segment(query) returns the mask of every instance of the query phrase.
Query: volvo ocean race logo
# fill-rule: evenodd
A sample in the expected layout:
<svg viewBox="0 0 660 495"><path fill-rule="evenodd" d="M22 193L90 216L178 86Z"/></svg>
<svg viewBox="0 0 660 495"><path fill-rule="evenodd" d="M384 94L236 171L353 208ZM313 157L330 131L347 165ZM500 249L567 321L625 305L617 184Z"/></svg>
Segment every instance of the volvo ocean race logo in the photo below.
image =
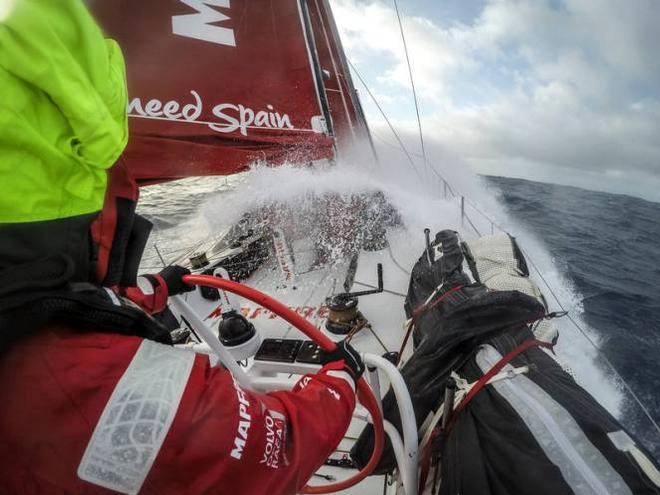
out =
<svg viewBox="0 0 660 495"><path fill-rule="evenodd" d="M235 47L236 42L233 30L227 27L216 25L217 23L230 20L230 17L218 11L214 7L230 9L230 0L180 0L180 2L186 4L197 12L183 15L177 15L172 17L172 32L177 35L223 45Z"/></svg>
<svg viewBox="0 0 660 495"><path fill-rule="evenodd" d="M212 113L218 120L214 122L204 122L198 120L203 111L204 105L199 94L194 90L190 92L194 101L183 104L174 100L163 102L157 99L151 99L144 103L141 98L132 98L128 104L128 116L196 123L206 125L216 132L225 133L232 133L238 131L244 136L248 136L248 130L256 128L287 129L294 130L289 114L279 114L271 104L267 105L265 110L255 110L242 104L224 103L213 106Z"/></svg>

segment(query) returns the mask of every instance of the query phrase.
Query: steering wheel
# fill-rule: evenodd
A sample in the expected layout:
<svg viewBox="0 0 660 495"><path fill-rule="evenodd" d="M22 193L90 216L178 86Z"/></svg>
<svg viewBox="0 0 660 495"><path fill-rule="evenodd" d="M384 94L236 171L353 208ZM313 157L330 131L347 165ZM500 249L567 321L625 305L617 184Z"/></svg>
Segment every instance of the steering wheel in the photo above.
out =
<svg viewBox="0 0 660 495"><path fill-rule="evenodd" d="M276 314L301 331L326 351L332 351L336 348L336 344L316 328L313 324L285 305L265 294L255 289L234 281L206 275L184 275L183 281L189 284L207 286L231 292L254 302ZM379 462L383 447L384 437L384 431L383 420L379 405L371 389L363 377L357 383L357 399L369 412L373 421L374 433L374 449L368 463L355 475L342 481L332 484L320 486L305 486L301 493L314 494L333 493L354 486L368 476L374 469Z"/></svg>

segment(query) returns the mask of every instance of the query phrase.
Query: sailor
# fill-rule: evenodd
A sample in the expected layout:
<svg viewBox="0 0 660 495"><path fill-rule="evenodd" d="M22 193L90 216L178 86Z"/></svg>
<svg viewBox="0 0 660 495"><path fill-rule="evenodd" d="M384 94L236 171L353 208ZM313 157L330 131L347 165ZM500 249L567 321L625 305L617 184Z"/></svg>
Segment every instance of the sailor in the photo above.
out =
<svg viewBox="0 0 660 495"><path fill-rule="evenodd" d="M345 343L326 356L320 372L304 377L292 390L260 394L241 388L224 368L210 366L207 357L171 347L169 333L146 313L107 286L125 286L135 260L126 255L113 275L113 260L122 257L140 237L117 238L135 230L135 216L129 230L123 230L121 209L105 208L99 220L105 197L122 197L107 186L108 172L119 158L128 140L124 65L119 47L112 40L106 40L80 0L0 0L0 247L0 480L2 494L196 494L200 493L293 494L300 490L340 441L350 421L354 405L355 384L365 369L358 355ZM181 269L170 269L151 287L160 294L188 290L181 280ZM120 180L124 171L116 168L109 181ZM158 310L155 297L149 310Z"/></svg>

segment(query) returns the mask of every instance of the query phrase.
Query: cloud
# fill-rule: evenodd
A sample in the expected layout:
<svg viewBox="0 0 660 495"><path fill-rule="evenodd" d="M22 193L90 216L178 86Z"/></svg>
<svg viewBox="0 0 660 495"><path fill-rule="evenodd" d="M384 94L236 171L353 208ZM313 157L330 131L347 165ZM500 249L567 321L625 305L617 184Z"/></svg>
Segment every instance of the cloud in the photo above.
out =
<svg viewBox="0 0 660 495"><path fill-rule="evenodd" d="M471 22L437 22L430 11L425 17L404 15L403 20L418 91L427 140L461 158L479 172L521 176L558 182L574 182L595 188L637 194L660 202L660 58L656 55L660 42L660 11L648 0L631 0L624 3L617 0L489 0ZM416 127L409 91L409 79L395 12L390 3L380 0L333 0L333 7L349 57L366 73L374 91L395 100L382 102L398 128L411 133ZM367 112L377 129L382 119L363 97ZM406 96L409 104L407 110L401 103Z"/></svg>
<svg viewBox="0 0 660 495"><path fill-rule="evenodd" d="M336 0L331 3L342 34L345 47L353 59L364 65L369 65L374 56L388 57L378 80L384 86L409 88L410 84L404 50L394 10L389 5L379 1L365 3L354 0ZM443 88L437 81L446 79L456 69L471 63L469 59L462 57L460 52L454 48L455 41L453 37L455 33L451 30L444 30L428 19L421 17L405 17L407 40L415 61L415 71L418 77L419 87L424 96L435 101L441 96Z"/></svg>

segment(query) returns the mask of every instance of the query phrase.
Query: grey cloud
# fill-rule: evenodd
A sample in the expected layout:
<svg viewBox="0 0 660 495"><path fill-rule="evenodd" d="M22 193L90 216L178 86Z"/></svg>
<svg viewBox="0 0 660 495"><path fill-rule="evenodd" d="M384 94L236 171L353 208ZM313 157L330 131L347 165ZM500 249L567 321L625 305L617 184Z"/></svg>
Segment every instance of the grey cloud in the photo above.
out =
<svg viewBox="0 0 660 495"><path fill-rule="evenodd" d="M636 183L648 198L647 178L660 178L660 55L660 10L651 0L566 0L559 9L541 0L490 0L475 23L444 28L420 16L404 20L412 51L417 83L422 89L428 138L478 169L500 167L500 174L506 175L508 166L524 176L525 163L537 175L552 176L555 171L558 183L571 171L584 177L602 177L602 182L629 192ZM399 95L407 90L402 55L399 51L394 13L383 1L335 0L341 9L354 15L365 7L379 14L366 35L357 30L348 35L350 51L368 59L371 42L381 53L391 53L392 61L382 71L378 92ZM513 68L516 72L511 86L494 90L490 81L479 77L484 64ZM482 90L483 100L473 104L459 104L450 98L452 88L460 89L463 85ZM374 39L374 34L384 30L390 35L386 38ZM414 124L399 121L399 127L412 129ZM513 58L526 61L524 66L516 67ZM625 177L638 177L625 185Z"/></svg>

